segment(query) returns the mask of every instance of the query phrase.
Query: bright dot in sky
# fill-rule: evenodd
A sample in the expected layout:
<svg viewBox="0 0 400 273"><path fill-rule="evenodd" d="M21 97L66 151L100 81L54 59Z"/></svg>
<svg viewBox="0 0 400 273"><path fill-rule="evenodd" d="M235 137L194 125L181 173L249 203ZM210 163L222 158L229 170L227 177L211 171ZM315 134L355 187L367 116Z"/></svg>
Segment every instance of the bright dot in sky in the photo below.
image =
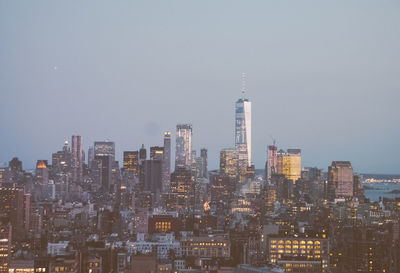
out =
<svg viewBox="0 0 400 273"><path fill-rule="evenodd" d="M57 66L53 66L55 67L52 69L57 70Z"/></svg>

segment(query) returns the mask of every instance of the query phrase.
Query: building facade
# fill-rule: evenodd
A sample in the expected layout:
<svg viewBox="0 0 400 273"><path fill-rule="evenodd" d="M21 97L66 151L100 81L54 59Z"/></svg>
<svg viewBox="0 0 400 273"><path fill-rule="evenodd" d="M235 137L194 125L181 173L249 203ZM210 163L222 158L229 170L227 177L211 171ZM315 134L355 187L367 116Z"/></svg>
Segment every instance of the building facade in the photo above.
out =
<svg viewBox="0 0 400 273"><path fill-rule="evenodd" d="M192 161L192 125L190 124L178 124L176 130L176 146L175 165L175 169L180 168L184 168L191 169Z"/></svg>
<svg viewBox="0 0 400 273"><path fill-rule="evenodd" d="M239 170L241 174L245 174L247 170L247 167L251 166L251 113L251 103L248 99L240 99L236 102L235 119L235 147L238 153L238 158Z"/></svg>
<svg viewBox="0 0 400 273"><path fill-rule="evenodd" d="M82 161L83 157L82 148L82 137L77 135L73 135L72 138L72 178L74 182L80 182L82 178L82 166L83 162Z"/></svg>
<svg viewBox="0 0 400 273"><path fill-rule="evenodd" d="M232 148L225 148L227 149L222 149L220 153L220 174L223 175L228 176L231 180L232 182L236 182L238 181L238 177L239 159L237 150Z"/></svg>
<svg viewBox="0 0 400 273"><path fill-rule="evenodd" d="M299 179L301 178L301 150L299 149L288 149L286 153L282 150L281 150L277 152L277 163L276 161L277 169L277 173L285 175L286 178L293 181L294 183Z"/></svg>
<svg viewBox="0 0 400 273"><path fill-rule="evenodd" d="M171 132L167 131L165 132L164 133L164 147L162 163L162 188L163 192L170 192L170 178L171 158Z"/></svg>
<svg viewBox="0 0 400 273"><path fill-rule="evenodd" d="M353 188L354 184L353 169L349 161L333 161L332 164L328 168L328 194L330 199L341 197L352 197L354 192Z"/></svg>

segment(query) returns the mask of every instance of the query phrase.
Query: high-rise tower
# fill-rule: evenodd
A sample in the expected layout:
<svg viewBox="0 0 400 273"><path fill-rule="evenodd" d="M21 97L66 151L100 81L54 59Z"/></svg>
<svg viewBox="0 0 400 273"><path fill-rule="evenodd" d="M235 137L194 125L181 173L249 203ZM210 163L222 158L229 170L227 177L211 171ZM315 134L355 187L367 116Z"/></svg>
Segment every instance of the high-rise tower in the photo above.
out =
<svg viewBox="0 0 400 273"><path fill-rule="evenodd" d="M136 178L138 176L139 162L139 155L138 151L124 151L123 154L123 162L124 170L129 171L131 171Z"/></svg>
<svg viewBox="0 0 400 273"><path fill-rule="evenodd" d="M238 179L238 154L236 149L225 148L227 149L222 149L220 153L220 173L229 177L233 183L236 183Z"/></svg>
<svg viewBox="0 0 400 273"><path fill-rule="evenodd" d="M277 152L276 173L285 175L286 178L291 180L295 183L300 177L301 179L301 150L299 149L288 149L287 152L280 150Z"/></svg>
<svg viewBox="0 0 400 273"><path fill-rule="evenodd" d="M331 165L328 169L328 197L333 200L334 198L341 197L346 197L348 198L353 196L354 184L353 169L349 161L333 161Z"/></svg>
<svg viewBox="0 0 400 273"><path fill-rule="evenodd" d="M275 145L271 145L269 146L268 147L268 158L266 163L265 176L267 182L271 182L270 181L272 174L276 173L277 171L277 148Z"/></svg>
<svg viewBox="0 0 400 273"><path fill-rule="evenodd" d="M12 232L11 223L6 224L6 221L2 222L0 218L0 273L5 273L9 272L9 265L11 253L11 243L12 239L11 236Z"/></svg>
<svg viewBox="0 0 400 273"><path fill-rule="evenodd" d="M190 124L178 124L176 130L177 128L176 135L176 148L175 169L179 167L189 169L191 169L192 159L192 125Z"/></svg>
<svg viewBox="0 0 400 273"><path fill-rule="evenodd" d="M164 133L164 150L162 162L162 184L163 192L169 192L170 190L170 175L171 155L171 132L167 131L165 132Z"/></svg>
<svg viewBox="0 0 400 273"><path fill-rule="evenodd" d="M203 148L202 150L201 148L201 155L200 155L202 163L202 177L203 177L207 178L208 176L208 162L207 149Z"/></svg>
<svg viewBox="0 0 400 273"><path fill-rule="evenodd" d="M236 108L235 115L236 113L235 124L235 147L238 153L238 159L239 171L241 175L246 175L247 167L251 167L251 103L248 99L242 98L236 102Z"/></svg>
<svg viewBox="0 0 400 273"><path fill-rule="evenodd" d="M72 177L74 182L80 182L82 178L82 155L83 157L82 150L82 137L77 135L73 135L72 138Z"/></svg>
<svg viewBox="0 0 400 273"><path fill-rule="evenodd" d="M95 142L94 143L94 156L111 156L113 162L115 159L115 143L111 141L97 141Z"/></svg>

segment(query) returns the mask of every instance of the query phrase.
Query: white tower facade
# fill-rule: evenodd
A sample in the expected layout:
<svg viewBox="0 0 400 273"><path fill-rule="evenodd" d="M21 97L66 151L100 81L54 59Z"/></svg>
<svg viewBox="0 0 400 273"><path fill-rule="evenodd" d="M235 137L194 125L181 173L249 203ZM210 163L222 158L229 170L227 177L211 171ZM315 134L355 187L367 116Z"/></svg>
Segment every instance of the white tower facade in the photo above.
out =
<svg viewBox="0 0 400 273"><path fill-rule="evenodd" d="M238 160L239 170L242 175L246 172L247 168L251 166L251 103L248 99L239 99L236 103L236 108L235 115L236 113L235 124L235 147L238 153Z"/></svg>

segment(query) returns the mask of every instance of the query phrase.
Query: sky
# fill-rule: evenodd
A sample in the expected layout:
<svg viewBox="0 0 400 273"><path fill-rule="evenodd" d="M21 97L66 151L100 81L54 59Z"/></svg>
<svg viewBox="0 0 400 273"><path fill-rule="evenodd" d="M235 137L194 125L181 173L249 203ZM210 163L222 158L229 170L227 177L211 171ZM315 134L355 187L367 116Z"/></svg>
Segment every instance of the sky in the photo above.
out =
<svg viewBox="0 0 400 273"><path fill-rule="evenodd" d="M209 150L209 169L218 168L220 149L234 146L234 104L241 95L241 73L247 73L247 96L252 102L252 160L258 169L264 168L267 148L275 138L278 148L302 148L302 165L327 169L333 160L350 160L356 172L400 174L400 128L400 4L398 0L275 1L264 0L240 1L230 0L176 1L56 1L21 1L0 1L0 165L16 156L23 160L23 168L34 168L37 159L51 159L51 154L61 149L65 140L76 134L82 135L85 152L97 140L111 140L116 142L116 158L121 161L123 150L138 150L143 142L148 147L162 144L163 131L173 131L173 145L176 123L193 123L193 148L197 150L204 147Z"/></svg>

